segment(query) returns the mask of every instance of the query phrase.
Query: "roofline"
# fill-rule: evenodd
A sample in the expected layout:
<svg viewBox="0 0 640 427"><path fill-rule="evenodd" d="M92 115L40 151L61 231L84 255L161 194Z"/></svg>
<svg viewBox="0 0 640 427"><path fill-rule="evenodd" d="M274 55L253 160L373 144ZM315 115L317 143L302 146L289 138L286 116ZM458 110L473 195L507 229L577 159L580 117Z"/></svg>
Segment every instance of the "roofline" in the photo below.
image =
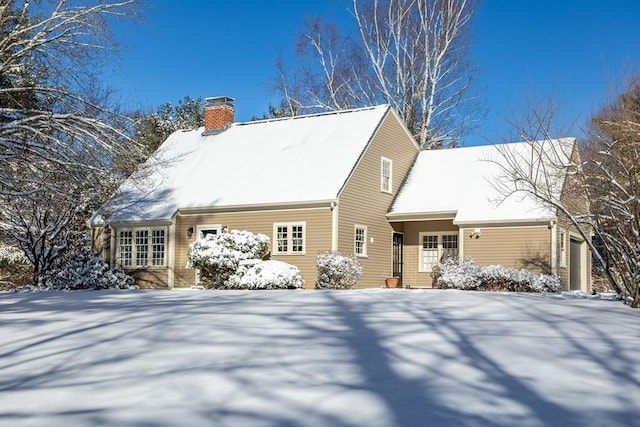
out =
<svg viewBox="0 0 640 427"><path fill-rule="evenodd" d="M365 154L370 146L388 114L391 109L390 105L386 105L386 110L377 124L359 155L348 174L346 178L340 187L337 193L337 195L339 198L345 188L363 159Z"/></svg>
<svg viewBox="0 0 640 427"><path fill-rule="evenodd" d="M328 199L324 200L304 201L252 204L199 207L190 207L178 208L176 213L187 214L215 213L232 212L245 212L250 211L273 210L311 209L324 208L331 208L335 207L337 203L337 199Z"/></svg>
<svg viewBox="0 0 640 427"><path fill-rule="evenodd" d="M417 154L419 154L421 150L420 146L413 135L411 133L403 119L401 118L395 109L390 106L389 108L392 113L396 118L401 125L403 129L413 143L415 147L417 150Z"/></svg>
<svg viewBox="0 0 640 427"><path fill-rule="evenodd" d="M492 226L498 226L502 225L507 226L552 224L557 221L557 217L525 218L478 220L456 221L457 211L433 211L431 212L399 213L389 213L386 215L389 222L427 221L444 220L453 220L454 225L469 227Z"/></svg>
<svg viewBox="0 0 640 427"><path fill-rule="evenodd" d="M236 126L241 126L265 123L282 121L303 119L308 118L324 116L329 115L334 115L345 114L376 109L376 108L387 107L390 105L386 104L380 104L378 105L370 106L350 109L342 110L335 110L292 116L281 117L241 122L234 122L233 125Z"/></svg>
<svg viewBox="0 0 640 427"><path fill-rule="evenodd" d="M104 225L99 225L96 227L106 226L119 228L128 227L140 227L147 226L151 227L156 226L168 226L172 224L172 219L166 219L162 218L160 219L147 219L133 220L111 221L106 221Z"/></svg>
<svg viewBox="0 0 640 427"><path fill-rule="evenodd" d="M391 222L418 221L448 220L454 219L457 213L457 210L445 210L441 211L422 212L406 213L387 213L386 215L387 219Z"/></svg>
<svg viewBox="0 0 640 427"><path fill-rule="evenodd" d="M553 224L557 221L557 217L543 217L539 218L519 218L495 220L485 220L453 221L454 224L460 226L466 226L466 227L487 225L491 226L508 225L506 226L529 225L538 225Z"/></svg>

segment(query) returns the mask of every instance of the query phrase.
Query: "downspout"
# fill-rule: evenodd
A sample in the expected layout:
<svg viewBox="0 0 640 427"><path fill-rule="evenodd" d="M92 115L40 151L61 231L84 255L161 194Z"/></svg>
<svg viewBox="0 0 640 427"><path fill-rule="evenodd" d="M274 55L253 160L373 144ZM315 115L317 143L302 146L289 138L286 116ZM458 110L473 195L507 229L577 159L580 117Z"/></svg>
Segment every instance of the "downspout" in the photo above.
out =
<svg viewBox="0 0 640 427"><path fill-rule="evenodd" d="M338 206L337 202L331 202L332 224L331 247L331 251L338 251Z"/></svg>
<svg viewBox="0 0 640 427"><path fill-rule="evenodd" d="M551 259L550 261L551 271L552 274L558 274L558 266L557 245L558 247L557 238L557 220L551 220L549 224L550 233L551 233L550 239L551 243L550 253Z"/></svg>
<svg viewBox="0 0 640 427"><path fill-rule="evenodd" d="M109 249L109 262L110 268L114 268L116 264L116 238L117 230L110 226L111 230L109 240L110 240Z"/></svg>
<svg viewBox="0 0 640 427"><path fill-rule="evenodd" d="M169 233L167 253L167 285L169 289L173 289L175 282L175 256L176 216L174 215L172 219L171 223L169 227Z"/></svg>

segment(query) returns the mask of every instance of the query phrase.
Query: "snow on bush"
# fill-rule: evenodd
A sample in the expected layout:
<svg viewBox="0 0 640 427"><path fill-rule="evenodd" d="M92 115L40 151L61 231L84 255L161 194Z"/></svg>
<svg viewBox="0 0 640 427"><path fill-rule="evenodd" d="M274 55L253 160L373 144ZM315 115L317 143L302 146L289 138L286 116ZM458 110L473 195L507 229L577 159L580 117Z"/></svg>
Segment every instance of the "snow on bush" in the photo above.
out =
<svg viewBox="0 0 640 427"><path fill-rule="evenodd" d="M561 290L559 278L555 275L537 275L527 270L507 267L497 265L481 266L475 265L470 259L463 262L449 261L439 264L434 272L435 285L440 288L451 288L469 290L479 290L525 292L557 292Z"/></svg>
<svg viewBox="0 0 640 427"><path fill-rule="evenodd" d="M0 244L0 290L10 290L28 283L31 281L32 273L32 266L23 251L16 247Z"/></svg>
<svg viewBox="0 0 640 427"><path fill-rule="evenodd" d="M255 234L248 231L231 230L215 235L208 235L203 239L199 239L191 244L187 267L199 269L200 278L204 286L208 288L223 288L227 286L227 281L238 271L241 261L253 259L262 259L268 257L270 238L263 234Z"/></svg>
<svg viewBox="0 0 640 427"><path fill-rule="evenodd" d="M355 285L362 276L363 272L363 268L359 263L356 257L344 255L338 252L324 252L317 255L316 262L316 267L318 271L318 277L316 281L316 288L327 289L347 289Z"/></svg>
<svg viewBox="0 0 640 427"><path fill-rule="evenodd" d="M102 257L89 251L83 250L73 256L64 266L53 271L44 287L39 289L48 290L112 289L135 289L139 288L134 284L134 279L123 271L121 267L117 266L112 270Z"/></svg>
<svg viewBox="0 0 640 427"><path fill-rule="evenodd" d="M20 264L21 265L25 265L29 263L29 261L22 250L19 249L12 246L7 246L0 244L0 267L5 266Z"/></svg>
<svg viewBox="0 0 640 427"><path fill-rule="evenodd" d="M230 289L295 289L302 288L304 283L303 277L298 268L292 265L281 261L271 260L249 260L247 261L242 261L236 273L230 276L226 284L225 288Z"/></svg>

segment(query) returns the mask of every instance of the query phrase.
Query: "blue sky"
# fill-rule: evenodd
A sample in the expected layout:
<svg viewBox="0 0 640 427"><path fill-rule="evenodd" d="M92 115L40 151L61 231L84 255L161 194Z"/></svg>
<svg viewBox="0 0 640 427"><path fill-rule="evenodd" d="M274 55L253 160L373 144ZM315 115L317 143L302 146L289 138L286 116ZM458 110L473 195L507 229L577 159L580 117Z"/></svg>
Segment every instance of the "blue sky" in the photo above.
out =
<svg viewBox="0 0 640 427"><path fill-rule="evenodd" d="M561 121L575 137L588 116L608 99L611 84L631 70L640 70L640 0L485 0L478 9L472 29L473 41L472 52L488 113L476 132L465 140L466 145L500 141L512 133L505 120L524 108L527 98L554 98L561 107ZM201 97L227 95L236 98L236 121L245 121L266 112L270 101L277 101L269 89L269 81L276 75L275 61L280 51L286 58L294 54L296 38L305 16L318 14L331 21L349 25L349 17L344 8L345 0L214 0L188 1L154 0L144 12L146 22L141 25L120 26L116 30L126 49L117 68L108 75L110 85L119 92L126 108L154 108L165 102L175 103L184 96Z"/></svg>

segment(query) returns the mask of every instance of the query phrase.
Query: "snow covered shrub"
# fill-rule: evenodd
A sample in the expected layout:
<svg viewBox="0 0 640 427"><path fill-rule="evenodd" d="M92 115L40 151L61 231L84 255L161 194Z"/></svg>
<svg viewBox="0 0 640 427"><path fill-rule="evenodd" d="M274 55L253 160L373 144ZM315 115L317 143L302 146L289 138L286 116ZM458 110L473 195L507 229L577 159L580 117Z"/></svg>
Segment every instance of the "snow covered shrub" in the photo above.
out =
<svg viewBox="0 0 640 427"><path fill-rule="evenodd" d="M316 259L316 267L318 271L318 277L316 281L316 288L329 289L347 289L355 285L362 276L363 272L363 268L359 263L356 257L344 255L338 252L324 252L319 254Z"/></svg>
<svg viewBox="0 0 640 427"><path fill-rule="evenodd" d="M250 260L246 261L242 261L236 273L230 276L226 284L225 288L232 289L295 289L302 288L304 281L299 269L295 266L281 261L271 260L264 261L260 260Z"/></svg>
<svg viewBox="0 0 640 427"><path fill-rule="evenodd" d="M73 256L61 267L53 271L48 279L46 288L52 290L111 289L137 289L133 278L125 273L119 265L111 269L102 257L94 253L87 250L81 250Z"/></svg>
<svg viewBox="0 0 640 427"><path fill-rule="evenodd" d="M203 284L206 288L224 288L230 277L236 273L240 266L240 261L252 259L265 259L269 254L269 237L263 234L255 234L248 231L231 230L215 235L208 235L203 239L198 239L190 245L190 249L187 267L199 269L199 274Z"/></svg>
<svg viewBox="0 0 640 427"><path fill-rule="evenodd" d="M15 247L0 244L0 290L11 289L27 284L32 276L32 268L30 263L23 251Z"/></svg>
<svg viewBox="0 0 640 427"><path fill-rule="evenodd" d="M435 266L434 265L432 276L435 286L442 288L471 289L475 289L481 284L480 277L480 266L475 265L470 259L460 263L457 259L448 259Z"/></svg>
<svg viewBox="0 0 640 427"><path fill-rule="evenodd" d="M558 292L561 288L559 278L555 275L537 275L525 269L519 269L497 265L477 266L470 259L463 262L446 262L438 265L438 274L435 280L435 286L441 288L451 288L469 290L509 291L514 292Z"/></svg>
<svg viewBox="0 0 640 427"><path fill-rule="evenodd" d="M19 264L28 264L29 261L25 255L24 252L17 248L12 246L8 246L0 244L0 266Z"/></svg>

